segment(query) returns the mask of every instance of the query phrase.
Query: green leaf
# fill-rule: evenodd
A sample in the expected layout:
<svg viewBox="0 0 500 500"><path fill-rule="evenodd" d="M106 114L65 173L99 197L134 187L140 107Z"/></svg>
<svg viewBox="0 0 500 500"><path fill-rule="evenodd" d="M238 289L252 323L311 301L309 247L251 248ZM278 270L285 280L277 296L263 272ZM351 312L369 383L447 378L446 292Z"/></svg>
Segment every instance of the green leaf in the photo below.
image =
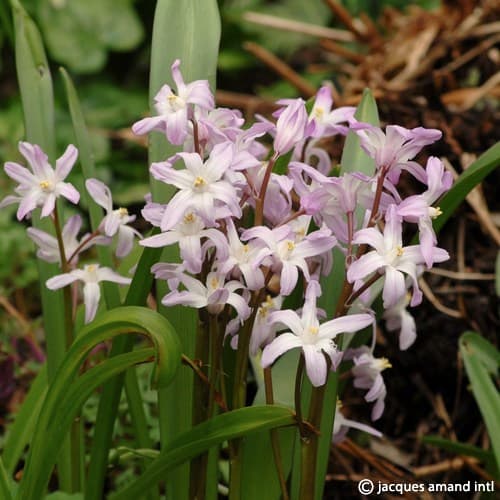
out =
<svg viewBox="0 0 500 500"><path fill-rule="evenodd" d="M77 72L85 73L97 71L103 67L107 59L107 50L125 51L135 48L141 41L144 35L141 23L128 0L91 0L81 1L69 0L61 6L57 6L47 0L39 3L38 13L48 47L53 58Z"/></svg>
<svg viewBox="0 0 500 500"><path fill-rule="evenodd" d="M181 62L180 68L185 82L201 79L208 80L214 92L221 27L217 0L159 0L156 5L151 50L151 67L149 87L149 99L151 113L155 114L154 97L165 83L175 88L171 73L171 65L178 58ZM191 390L193 382L193 374L185 370L181 370L178 377L171 386L159 392L160 432L162 449L177 435L191 426L192 402ZM192 308L178 306L173 308L161 308L161 312L171 319L183 332L183 351L189 356L193 354L198 318L197 311ZM188 500L189 484L189 464L185 463L166 477L167 500ZM149 162L162 161L179 150L174 146L167 142L164 133L152 132L149 137ZM166 203L174 193L174 188L151 178L151 190L154 201ZM161 258L167 262L176 262L173 248L168 248ZM159 300L165 289L160 283L157 290ZM207 475L213 483L216 477L212 470Z"/></svg>
<svg viewBox="0 0 500 500"><path fill-rule="evenodd" d="M75 413L92 390L111 376L136 362L138 354L134 352L111 358L75 381L79 367L87 355L97 344L114 337L129 333L137 333L147 336L155 346L156 360L154 381L161 387L167 385L174 377L180 364L181 353L179 341L175 332L167 320L157 313L146 308L129 306L108 311L83 328L68 352L54 380L51 384L41 410L19 491L19 498L40 498L48 481L58 443L64 436L64 425L69 425ZM73 387L70 392L67 387ZM144 350L140 355L144 357Z"/></svg>
<svg viewBox="0 0 500 500"><path fill-rule="evenodd" d="M45 364L40 371L33 382L12 426L8 429L8 433L2 456L7 474L12 475L23 453L26 446L30 441L34 432L41 405L42 405L47 389L47 368Z"/></svg>
<svg viewBox="0 0 500 500"><path fill-rule="evenodd" d="M199 455L214 446L225 441L249 435L255 432L281 427L295 425L295 419L293 414L289 409L276 406L267 406L247 407L219 415L197 426L180 436L162 453L158 459L154 460L143 475L124 489L115 494L110 496L110 500L127 500L141 494L145 487L158 482L164 477L165 472L179 464Z"/></svg>
<svg viewBox="0 0 500 500"><path fill-rule="evenodd" d="M96 177L95 170L94 156L90 138L76 90L70 77L64 68L60 68L64 83L72 121L76 139L76 144L79 151L79 158L84 178L87 179ZM103 217L103 209L95 202L86 189L84 189L82 194L86 201L88 207L91 223L92 231L97 229ZM105 301L108 308L117 307L120 303L119 289L116 283L108 282L103 283ZM101 265L113 268L113 257L109 246L97 245L98 258Z"/></svg>
<svg viewBox="0 0 500 500"><path fill-rule="evenodd" d="M7 500L11 500L12 498L10 482L9 478L6 471L2 460L2 456L0 456L0 498Z"/></svg>
<svg viewBox="0 0 500 500"><path fill-rule="evenodd" d="M421 438L423 443L438 447L446 451L449 451L458 455L463 455L475 458L486 464L490 463L495 460L491 452L469 444L453 441L437 436L425 436Z"/></svg>
<svg viewBox="0 0 500 500"><path fill-rule="evenodd" d="M166 83L175 88L171 73L171 65L176 59L180 59L181 65L180 69L186 83L199 79L207 79L214 91L221 26L219 13L216 0L159 0L156 5L151 52L151 67L149 91L151 112L155 114L154 98L162 86ZM178 149L167 142L164 134L153 131L150 135L149 156L149 162L162 161L169 156L175 153ZM152 188L153 198L157 201L166 202L173 194L173 188L157 181L152 181Z"/></svg>
<svg viewBox="0 0 500 500"><path fill-rule="evenodd" d="M442 199L439 204L442 214L434 220L433 227L437 233L444 225L448 219L452 216L456 209L472 189L482 182L485 177L496 169L500 164L500 142L498 142L485 152L464 171L455 182L451 189Z"/></svg>
<svg viewBox="0 0 500 500"><path fill-rule="evenodd" d="M459 342L460 352L464 362L465 369L470 380L473 393L484 420L490 439L497 466L497 470L500 471L500 419L498 418L500 414L500 395L490 375L494 364L496 362L495 373L500 365L500 354L492 344L487 341L478 334L474 332L466 332L460 338Z"/></svg>
<svg viewBox="0 0 500 500"><path fill-rule="evenodd" d="M111 445L113 430L122 388L125 376L119 375L105 384L99 404L94 435L94 441L92 445L85 499L92 499L101 497L103 488L109 449ZM157 262L162 252L162 248L152 248L146 247L143 251L135 272L125 300L125 306L131 306L144 305L148 294L151 289L153 277L150 271L152 265ZM119 355L129 351L133 348L134 340L131 336L124 336L114 339L110 355L111 357ZM158 234L160 230L154 230L152 234Z"/></svg>
<svg viewBox="0 0 500 500"><path fill-rule="evenodd" d="M371 177L375 171L375 161L365 153L360 145L360 140L355 132L349 130L346 140L341 161L341 173L359 171ZM361 122L369 123L375 126L380 126L377 106L373 95L369 89L365 89L361 100L354 115L357 120Z"/></svg>

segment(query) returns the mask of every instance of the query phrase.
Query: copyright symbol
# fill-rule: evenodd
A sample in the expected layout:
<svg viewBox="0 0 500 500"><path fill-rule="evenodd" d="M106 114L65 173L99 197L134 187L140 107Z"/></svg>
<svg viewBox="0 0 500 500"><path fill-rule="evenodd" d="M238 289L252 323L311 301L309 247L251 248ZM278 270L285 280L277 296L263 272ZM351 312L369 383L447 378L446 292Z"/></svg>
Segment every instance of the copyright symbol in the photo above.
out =
<svg viewBox="0 0 500 500"><path fill-rule="evenodd" d="M374 485L372 481L369 479L362 479L358 484L358 491L364 495L368 495L372 493L374 489Z"/></svg>

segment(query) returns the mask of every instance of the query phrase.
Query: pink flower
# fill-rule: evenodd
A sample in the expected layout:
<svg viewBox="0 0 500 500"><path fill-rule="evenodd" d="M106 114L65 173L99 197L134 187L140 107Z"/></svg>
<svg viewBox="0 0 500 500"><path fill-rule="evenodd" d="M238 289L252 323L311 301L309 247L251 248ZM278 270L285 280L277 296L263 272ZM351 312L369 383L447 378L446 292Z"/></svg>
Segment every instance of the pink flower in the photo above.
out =
<svg viewBox="0 0 500 500"><path fill-rule="evenodd" d="M386 387L381 372L392 366L386 358L375 358L372 352L366 345L352 352L352 357L354 364L352 371L354 378L354 387L368 390L365 396L366 402L375 402L372 411L371 417L373 421L380 418L385 408L385 399L387 392Z"/></svg>
<svg viewBox="0 0 500 500"><path fill-rule="evenodd" d="M331 249L336 243L336 238L332 235L330 230L325 228L313 232L296 242L296 236L291 227L287 225L283 225L272 230L264 226L259 226L251 228L245 231L242 236L242 240L258 239L269 249L274 261L274 266L280 274L280 294L285 295L289 295L293 290L298 280L298 269L301 269L307 281L310 277L307 263L305 259L309 257L317 256Z"/></svg>
<svg viewBox="0 0 500 500"><path fill-rule="evenodd" d="M401 170L407 170L419 180L425 183L425 171L418 163L411 161L425 145L429 145L441 138L442 132L436 129L427 129L420 127L409 129L394 125L387 126L385 134L380 128L366 123L357 122L350 125L360 138L361 146L369 156L374 159L377 169L388 172L388 177L393 184L397 184Z"/></svg>
<svg viewBox="0 0 500 500"><path fill-rule="evenodd" d="M353 244L368 244L375 249L363 255L349 266L347 273L347 278L351 283L364 278L375 272L385 273L383 293L384 308L389 308L395 305L406 293L405 274L409 276L413 283L413 290L412 305L417 305L423 298L417 282L417 266L422 265L425 261L419 245L402 247L402 224L401 217L396 213L397 207L391 204L386 214L386 222L383 234L377 228L368 228L362 229L355 233ZM432 262L442 262L449 259L449 255L443 248L432 247Z"/></svg>
<svg viewBox="0 0 500 500"><path fill-rule="evenodd" d="M172 228L182 219L187 210L195 211L204 221L207 226L215 226L215 212L216 203L226 206L232 215L239 218L241 214L241 209L235 188L223 178L226 171L231 165L233 158L233 149L230 143L215 145L206 163L197 153L178 153L170 161L159 163L153 163L150 170L152 175L158 180L175 186L180 189L170 201L164 212L161 224L162 232ZM173 168L173 163L178 158L182 159L186 167L183 171Z"/></svg>
<svg viewBox="0 0 500 500"><path fill-rule="evenodd" d="M289 151L300 141L306 136L306 127L308 118L304 100L300 99L278 101L278 103L287 105L284 110L281 110L276 124L276 135L274 141L274 149L277 155L284 155Z"/></svg>
<svg viewBox="0 0 500 500"><path fill-rule="evenodd" d="M0 208L13 203L19 203L17 217L20 221L38 207L42 207L41 218L49 215L54 211L56 199L62 196L74 204L78 203L80 195L72 184L63 182L71 170L79 153L73 145L69 145L63 155L57 160L55 170L48 162L48 157L38 145L33 145L27 142L19 142L19 149L31 168L31 172L26 168L14 162L7 162L4 167L7 175L19 183L15 190L19 196L7 196L0 204Z"/></svg>
<svg viewBox="0 0 500 500"><path fill-rule="evenodd" d="M85 184L88 191L96 203L106 210L106 215L101 222L99 226L100 230L107 236L112 237L118 233L118 241L116 249L116 256L120 258L124 257L130 253L133 247L134 235L142 239L142 235L136 230L128 225L135 220L136 216L130 216L127 209L122 207L113 210L113 204L111 191L105 184L98 180L92 178L87 180Z"/></svg>
<svg viewBox="0 0 500 500"><path fill-rule="evenodd" d="M214 228L206 228L202 220L195 213L188 211L173 229L147 238L141 241L139 245L150 247L165 247L179 242L180 255L183 260L184 266L188 271L195 274L200 272L202 268L203 251L201 242L202 238L207 238L217 249L217 255L219 260L224 260L228 257L227 245L227 241L223 233ZM204 249L208 246L204 244Z"/></svg>
<svg viewBox="0 0 500 500"><path fill-rule="evenodd" d="M402 201L398 206L397 213L409 222L418 223L420 238L420 245L427 267L431 267L433 263L432 259L433 249L437 241L432 225L432 220L441 214L439 207L432 207L432 204L445 192L450 189L453 181L452 176L450 172L445 172L443 163L437 157L429 157L426 170L428 188L423 194L410 196Z"/></svg>
<svg viewBox="0 0 500 500"><path fill-rule="evenodd" d="M79 247L79 253L89 248L95 244L105 244L109 243L109 238L101 236L94 238L84 245L80 246L81 242L78 241L77 237L81 227L82 221L80 215L74 215L68 219L62 230L62 238L64 246L67 261ZM33 227L27 229L28 236L34 241L37 246L37 257L47 262L56 263L61 264L59 247L57 239L53 236L43 231ZM71 263L76 263L79 255L75 255ZM86 240L88 235L83 235L82 242Z"/></svg>
<svg viewBox="0 0 500 500"><path fill-rule="evenodd" d="M156 276L169 279L169 286L180 282L186 289L181 291L173 290L162 298L162 305L169 306L180 304L196 308L207 308L208 312L212 314L219 314L224 308L225 304L229 304L237 311L240 324L250 315L250 309L245 299L234 291L244 287L240 282L233 280L226 283L223 275L216 272L212 272L208 273L205 285L198 280L179 271L174 271L170 276L162 264L156 264L152 269Z"/></svg>
<svg viewBox="0 0 500 500"><path fill-rule="evenodd" d="M327 364L325 356L329 357L334 367L339 361L337 349L333 339L340 333L349 332L353 333L373 323L373 317L369 314L354 314L333 319L322 324L319 323L316 305L316 299L319 293L319 286L317 282L311 281L306 292L306 300L300 317L295 311L289 310L272 312L270 319L272 323L281 323L291 330L280 335L264 348L262 355L262 364L264 368L269 366L281 355L293 348L301 348L305 358L306 372L312 384L316 387L323 385L326 381L327 373Z"/></svg>
<svg viewBox="0 0 500 500"><path fill-rule="evenodd" d="M131 279L122 276L107 267L101 267L97 264L90 264L84 266L83 270L77 269L70 272L55 276L46 281L46 286L51 290L56 290L64 287L76 281L81 281L84 283L83 290L85 309L85 324L93 320L96 314L100 297L100 291L99 282L104 281L109 281L121 284L130 284Z"/></svg>
<svg viewBox="0 0 500 500"><path fill-rule="evenodd" d="M348 131L348 127L339 124L352 120L355 111L355 107L342 107L332 110L333 101L331 93L331 89L327 86L322 86L317 92L315 101L309 117L310 136L316 138L337 134L340 133L345 135Z"/></svg>
<svg viewBox="0 0 500 500"><path fill-rule="evenodd" d="M158 130L164 132L168 140L173 144L178 145L182 144L188 135L189 125L189 120L193 115L192 104L208 110L214 108L214 99L207 80L197 80L186 85L179 70L181 61L177 60L171 65L172 76L177 88L177 94L167 85L163 85L155 97L155 106L158 116L144 118L132 126L132 131L139 136L154 130Z"/></svg>

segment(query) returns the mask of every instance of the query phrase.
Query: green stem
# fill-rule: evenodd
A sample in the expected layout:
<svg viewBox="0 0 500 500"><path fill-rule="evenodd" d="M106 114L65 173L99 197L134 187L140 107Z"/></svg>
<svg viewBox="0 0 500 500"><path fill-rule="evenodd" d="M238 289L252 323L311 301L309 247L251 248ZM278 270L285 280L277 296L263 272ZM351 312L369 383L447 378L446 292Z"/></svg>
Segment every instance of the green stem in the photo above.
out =
<svg viewBox="0 0 500 500"><path fill-rule="evenodd" d="M82 424L78 415L74 420L70 428L69 444L70 452L70 462L69 466L70 474L68 488L70 493L80 492L82 488L82 473L83 455ZM73 342L74 336L73 311L72 302L71 288L67 286L63 289L64 309L65 351L68 351ZM60 257L62 272L67 273L70 269L66 256L58 208L56 203L53 214L53 219Z"/></svg>
<svg viewBox="0 0 500 500"><path fill-rule="evenodd" d="M321 386L312 388L308 419L308 423L313 426L313 431L307 438L303 438L301 442L301 474L299 500L309 500L315 498L316 471L319 440L319 431L321 424L322 411L325 391L326 387L326 383Z"/></svg>
<svg viewBox="0 0 500 500"><path fill-rule="evenodd" d="M207 454L194 458L191 463L190 490L190 498L198 500L204 499L205 495L206 476ZM208 396L212 389L207 390L207 386L200 377L195 377L193 388L193 427L207 419L208 408ZM210 332L207 332L206 325L200 322L197 333L195 352L195 358L200 365L200 371L205 375L204 368L207 367L210 348ZM212 326L212 319L210 319L210 329Z"/></svg>

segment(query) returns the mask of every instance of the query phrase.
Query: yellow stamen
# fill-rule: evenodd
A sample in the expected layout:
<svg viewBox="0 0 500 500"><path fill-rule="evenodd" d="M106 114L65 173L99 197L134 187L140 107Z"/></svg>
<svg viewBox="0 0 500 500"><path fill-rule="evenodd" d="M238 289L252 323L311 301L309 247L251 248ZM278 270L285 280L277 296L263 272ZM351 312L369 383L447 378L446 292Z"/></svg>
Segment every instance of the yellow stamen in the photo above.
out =
<svg viewBox="0 0 500 500"><path fill-rule="evenodd" d="M194 187L197 188L201 187L207 184L204 178L200 176L197 176L194 182Z"/></svg>
<svg viewBox="0 0 500 500"><path fill-rule="evenodd" d="M127 208L121 207L118 210L118 214L122 217L128 216L128 212Z"/></svg>
<svg viewBox="0 0 500 500"><path fill-rule="evenodd" d="M289 240L288 242L287 240L287 250L290 251L294 250L295 246L294 242L293 242Z"/></svg>
<svg viewBox="0 0 500 500"><path fill-rule="evenodd" d="M400 257L403 255L404 251L404 250L401 246L397 246L396 249L396 254L399 258Z"/></svg>
<svg viewBox="0 0 500 500"><path fill-rule="evenodd" d="M210 282L210 286L214 289L217 289L219 286L219 282L217 278L216 277L212 277Z"/></svg>
<svg viewBox="0 0 500 500"><path fill-rule="evenodd" d="M392 364L390 362L387 358L383 357L384 358L379 358L377 361L378 366L380 371L382 371L388 368L392 368Z"/></svg>
<svg viewBox="0 0 500 500"><path fill-rule="evenodd" d="M310 326L309 328L309 332L314 335L317 335L319 331L319 328L314 326Z"/></svg>
<svg viewBox="0 0 500 500"><path fill-rule="evenodd" d="M434 219L438 217L443 213L439 206L434 208L431 208L431 218Z"/></svg>
<svg viewBox="0 0 500 500"><path fill-rule="evenodd" d="M191 212L186 214L185 214L183 219L184 221L184 223L188 224L194 222L195 218L194 214Z"/></svg>
<svg viewBox="0 0 500 500"><path fill-rule="evenodd" d="M51 184L48 180L44 180L39 182L39 185L42 190L48 190L50 188Z"/></svg>

